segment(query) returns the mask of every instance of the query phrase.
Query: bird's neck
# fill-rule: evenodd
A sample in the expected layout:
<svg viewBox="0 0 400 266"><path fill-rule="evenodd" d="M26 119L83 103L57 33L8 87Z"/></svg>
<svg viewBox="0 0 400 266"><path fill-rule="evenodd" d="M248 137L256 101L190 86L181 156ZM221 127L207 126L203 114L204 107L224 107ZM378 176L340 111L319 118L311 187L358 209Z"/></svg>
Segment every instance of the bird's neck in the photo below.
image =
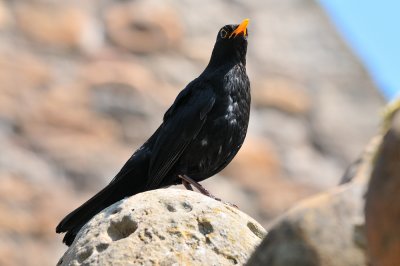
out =
<svg viewBox="0 0 400 266"><path fill-rule="evenodd" d="M246 54L247 50L245 46L241 49L226 49L228 50L216 49L216 47L215 47L212 53L209 63L206 68L206 70L216 69L222 67L231 66L231 67L238 64L243 64L241 65L246 66Z"/></svg>

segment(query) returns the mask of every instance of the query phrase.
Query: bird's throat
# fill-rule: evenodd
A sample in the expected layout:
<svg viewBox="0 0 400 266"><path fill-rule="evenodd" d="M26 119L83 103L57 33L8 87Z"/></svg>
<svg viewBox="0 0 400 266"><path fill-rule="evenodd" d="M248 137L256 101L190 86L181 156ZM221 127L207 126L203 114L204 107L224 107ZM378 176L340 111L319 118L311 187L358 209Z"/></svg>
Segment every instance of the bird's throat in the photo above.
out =
<svg viewBox="0 0 400 266"><path fill-rule="evenodd" d="M245 42L230 44L232 45L227 45L217 42L214 47L207 69L213 68L211 69L219 68L222 66L241 64L246 67L246 64L247 42L243 41Z"/></svg>

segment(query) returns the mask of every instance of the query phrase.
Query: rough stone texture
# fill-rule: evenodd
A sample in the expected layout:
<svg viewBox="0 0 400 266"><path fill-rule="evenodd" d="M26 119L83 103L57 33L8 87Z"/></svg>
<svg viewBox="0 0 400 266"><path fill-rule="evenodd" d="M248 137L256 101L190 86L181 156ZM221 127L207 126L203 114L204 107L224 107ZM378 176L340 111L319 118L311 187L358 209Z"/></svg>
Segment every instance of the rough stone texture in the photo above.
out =
<svg viewBox="0 0 400 266"><path fill-rule="evenodd" d="M375 163L368 189L365 208L366 216L366 232L368 243L368 250L372 266L387 266L398 265L400 261L400 231L399 227L400 221L400 129L400 101L398 101L393 117L389 118L389 127L379 151L375 159Z"/></svg>
<svg viewBox="0 0 400 266"><path fill-rule="evenodd" d="M362 231L363 221L363 202L362 197L365 191L365 185L350 183L304 201L286 214L270 229L268 234L246 265L292 266L344 266L355 266L366 265L365 244Z"/></svg>
<svg viewBox="0 0 400 266"><path fill-rule="evenodd" d="M368 265L368 258L366 248L367 244L365 233L364 206L364 196L371 173L372 163L377 150L381 143L381 137L377 136L370 141L358 163L353 166L351 171L347 171L346 183L340 186L305 200L301 202L276 220L269 228L269 233L248 261L247 265L252 266L262 265L277 266L358 266Z"/></svg>
<svg viewBox="0 0 400 266"><path fill-rule="evenodd" d="M84 0L59 1L51 0L0 0L0 176L19 177L13 186L0 182L10 198L24 190L28 200L15 205L9 200L5 209L0 209L0 219L26 225L35 214L46 216L46 229L30 233L21 226L8 229L0 227L0 237L6 234L7 240L0 239L0 265L53 265L66 248L61 242L62 236L51 233L61 218L108 183L137 147L142 144L159 125L163 114L183 87L203 70L208 61L219 26L251 18L248 61L248 71L252 82L253 106L248 136L239 154L221 174L203 183L216 195L234 203L265 226L299 200L338 184L345 167L356 158L375 131L382 100L365 70L336 33L325 15L313 0L190 1L186 0ZM35 202L38 189L54 203L55 211L36 209L46 197Z"/></svg>
<svg viewBox="0 0 400 266"><path fill-rule="evenodd" d="M202 265L242 265L265 234L265 230L254 220L237 209L192 191L173 189L160 189L139 194L116 203L96 216L82 228L73 244L60 260L59 265Z"/></svg>

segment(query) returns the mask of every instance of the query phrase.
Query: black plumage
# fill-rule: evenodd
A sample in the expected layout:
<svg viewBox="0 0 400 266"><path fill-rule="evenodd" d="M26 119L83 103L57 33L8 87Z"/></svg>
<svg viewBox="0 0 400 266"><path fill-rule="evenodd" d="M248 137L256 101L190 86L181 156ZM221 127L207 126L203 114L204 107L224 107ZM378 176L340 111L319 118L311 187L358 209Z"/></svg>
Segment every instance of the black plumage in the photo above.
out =
<svg viewBox="0 0 400 266"><path fill-rule="evenodd" d="M208 193L197 183L221 171L233 158L241 147L246 135L248 125L250 108L250 83L246 73L247 31L247 18L239 25L227 25L220 29L209 63L201 75L188 84L179 94L164 116L163 122L155 132L131 157L112 181L102 190L81 206L66 216L59 224L56 229L57 233L66 232L63 242L70 246L81 227L95 215L103 209L123 198L145 191L182 183L190 190L190 184L197 186L204 193Z"/></svg>

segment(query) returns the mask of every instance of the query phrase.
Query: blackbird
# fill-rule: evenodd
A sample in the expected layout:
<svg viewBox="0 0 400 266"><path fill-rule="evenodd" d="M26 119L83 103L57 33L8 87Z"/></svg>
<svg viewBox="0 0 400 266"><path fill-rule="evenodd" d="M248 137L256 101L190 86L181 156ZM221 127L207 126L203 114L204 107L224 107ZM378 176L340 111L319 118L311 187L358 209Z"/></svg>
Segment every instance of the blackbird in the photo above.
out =
<svg viewBox="0 0 400 266"><path fill-rule="evenodd" d="M182 184L188 189L192 189L191 185L195 186L199 191L209 196L213 196L198 183L221 171L230 162L240 149L247 133L250 109L250 84L246 71L247 36L247 26L250 20L246 19L239 25L226 25L219 30L209 63L203 72L180 92L172 105L165 113L162 124L148 140L134 153L110 183L103 189L78 208L66 216L55 229L57 233L66 232L63 241L67 246L71 245L82 226L103 209L126 197L142 192L177 184Z"/></svg>

